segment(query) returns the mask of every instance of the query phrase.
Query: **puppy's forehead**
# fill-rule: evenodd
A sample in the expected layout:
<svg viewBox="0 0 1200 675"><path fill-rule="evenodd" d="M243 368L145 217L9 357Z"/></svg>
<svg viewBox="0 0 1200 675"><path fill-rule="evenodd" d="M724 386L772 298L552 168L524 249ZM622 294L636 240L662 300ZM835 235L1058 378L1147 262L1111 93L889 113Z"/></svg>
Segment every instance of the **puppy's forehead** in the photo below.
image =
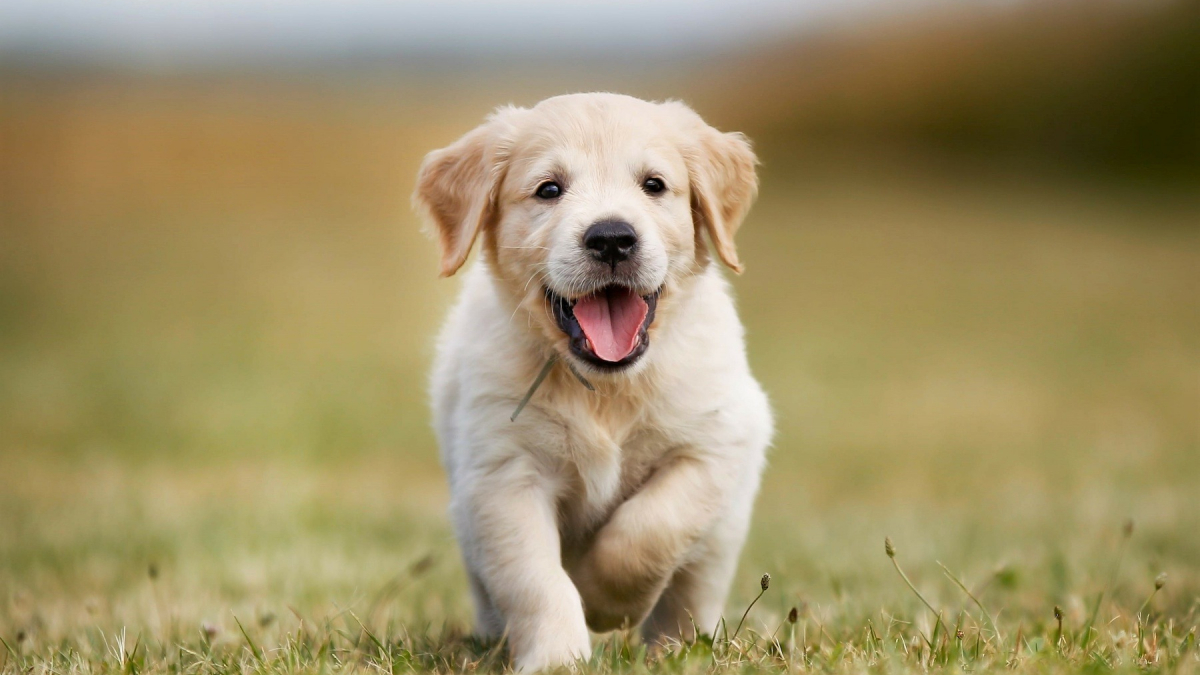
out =
<svg viewBox="0 0 1200 675"><path fill-rule="evenodd" d="M536 163L538 159L567 161L574 155L590 161L615 160L633 161L644 156L656 156L665 161L670 161L671 150L676 147L675 131L659 105L626 96L599 94L585 94L550 98L531 109L522 124L513 147L514 158Z"/></svg>

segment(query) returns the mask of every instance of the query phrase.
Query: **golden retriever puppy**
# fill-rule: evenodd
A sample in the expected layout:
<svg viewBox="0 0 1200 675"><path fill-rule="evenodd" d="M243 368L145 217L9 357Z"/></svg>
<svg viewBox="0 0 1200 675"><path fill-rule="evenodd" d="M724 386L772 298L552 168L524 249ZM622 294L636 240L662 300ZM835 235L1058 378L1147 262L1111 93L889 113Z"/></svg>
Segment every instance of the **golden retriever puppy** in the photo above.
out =
<svg viewBox="0 0 1200 675"><path fill-rule="evenodd" d="M681 102L653 103L621 95L596 93L553 97L529 109L503 107L458 141L425 157L413 198L440 242L442 276L455 274L479 239L481 258L470 268L440 338L432 383L435 426L451 490L451 510L476 607L477 630L482 636L506 637L516 668L529 672L589 656L589 632L642 624L644 639L658 641L712 631L720 616L746 533L774 423L766 397L747 366L742 328L722 272L707 251L705 236L724 265L741 271L733 237L757 193L756 158L743 135L718 132Z"/></svg>

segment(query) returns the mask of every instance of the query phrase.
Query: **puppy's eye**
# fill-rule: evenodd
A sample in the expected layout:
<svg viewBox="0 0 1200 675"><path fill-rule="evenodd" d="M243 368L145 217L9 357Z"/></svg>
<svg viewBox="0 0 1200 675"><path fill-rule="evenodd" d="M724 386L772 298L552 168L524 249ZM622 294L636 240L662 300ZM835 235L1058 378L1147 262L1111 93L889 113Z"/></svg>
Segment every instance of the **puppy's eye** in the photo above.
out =
<svg viewBox="0 0 1200 675"><path fill-rule="evenodd" d="M642 187L644 191L650 194L657 194L662 192L667 188L661 179L652 177L644 180Z"/></svg>
<svg viewBox="0 0 1200 675"><path fill-rule="evenodd" d="M545 200L550 200L558 198L564 192L558 183L551 181L547 181L538 186L535 195L539 198Z"/></svg>

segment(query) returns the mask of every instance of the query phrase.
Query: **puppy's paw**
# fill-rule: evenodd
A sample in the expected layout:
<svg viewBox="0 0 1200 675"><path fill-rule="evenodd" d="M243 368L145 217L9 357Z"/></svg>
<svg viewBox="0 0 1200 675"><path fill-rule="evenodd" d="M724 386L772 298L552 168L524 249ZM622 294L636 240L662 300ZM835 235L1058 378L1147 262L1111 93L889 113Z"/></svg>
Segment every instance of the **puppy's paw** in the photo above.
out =
<svg viewBox="0 0 1200 675"><path fill-rule="evenodd" d="M566 666L574 667L577 661L588 658L591 652L589 632L583 616L581 600L577 590L563 574L561 586L535 600L531 599L528 606L531 611L523 616L511 617L507 627L515 670L526 673Z"/></svg>
<svg viewBox="0 0 1200 675"><path fill-rule="evenodd" d="M641 623L651 610L665 582L659 575L642 575L628 574L618 578L603 575L597 568L598 557L594 553L572 569L572 577L581 593L587 627L596 632L606 632L635 626Z"/></svg>
<svg viewBox="0 0 1200 675"><path fill-rule="evenodd" d="M566 634L568 630L563 626L563 633L542 641L514 656L514 668L519 673L532 673L566 666L574 671L579 663L590 656L590 640L585 629L582 636Z"/></svg>

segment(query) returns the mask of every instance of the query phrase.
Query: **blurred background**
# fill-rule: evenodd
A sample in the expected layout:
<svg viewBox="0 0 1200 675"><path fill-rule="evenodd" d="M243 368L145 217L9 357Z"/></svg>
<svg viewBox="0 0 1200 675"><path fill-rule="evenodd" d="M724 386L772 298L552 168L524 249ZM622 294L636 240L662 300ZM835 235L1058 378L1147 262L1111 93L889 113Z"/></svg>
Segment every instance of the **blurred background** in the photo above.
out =
<svg viewBox="0 0 1200 675"><path fill-rule="evenodd" d="M1077 626L1107 579L1126 518L1138 524L1113 599L1136 608L1162 570L1171 580L1156 601L1162 612L1194 623L1200 580L1200 3L1092 0L632 2L537 3L441 2L9 0L0 7L0 636L55 641L91 624L233 635L231 615L281 621L345 608L399 622L467 626L471 614L452 536L425 392L434 335L459 282L437 279L437 253L408 206L421 156L456 139L499 104L530 105L551 94L600 89L688 102L717 128L747 132L763 161L761 197L737 241L748 271L734 280L754 368L772 398L780 426L734 601L751 597L764 570L777 580L758 612L781 612L802 599L834 619L911 606L881 551L890 534L919 582L939 602L959 601L934 559L983 584L1006 616L1049 621L1049 606L1060 603Z"/></svg>

